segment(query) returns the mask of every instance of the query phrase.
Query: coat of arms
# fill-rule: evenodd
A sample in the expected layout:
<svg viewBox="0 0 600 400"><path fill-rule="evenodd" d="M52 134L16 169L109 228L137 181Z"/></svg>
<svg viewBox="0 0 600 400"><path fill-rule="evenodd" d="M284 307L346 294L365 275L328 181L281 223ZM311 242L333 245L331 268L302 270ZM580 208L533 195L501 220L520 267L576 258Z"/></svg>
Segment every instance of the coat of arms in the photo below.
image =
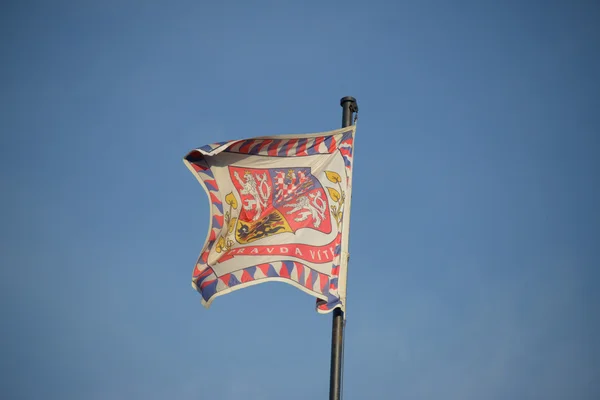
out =
<svg viewBox="0 0 600 400"><path fill-rule="evenodd" d="M235 233L235 240L242 244L250 243L262 238L285 232L295 232L302 227L312 229L325 233L330 233L332 228L327 197L322 185L312 174L308 167L261 169L233 167L229 166L229 172L233 183L238 193L241 202L241 206L237 218L231 217L230 226Z"/></svg>

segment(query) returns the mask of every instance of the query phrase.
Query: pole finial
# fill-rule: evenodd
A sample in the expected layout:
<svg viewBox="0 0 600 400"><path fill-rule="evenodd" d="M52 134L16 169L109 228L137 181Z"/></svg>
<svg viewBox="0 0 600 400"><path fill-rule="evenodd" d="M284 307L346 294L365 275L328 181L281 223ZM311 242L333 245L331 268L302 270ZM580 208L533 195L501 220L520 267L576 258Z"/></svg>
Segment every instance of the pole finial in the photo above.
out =
<svg viewBox="0 0 600 400"><path fill-rule="evenodd" d="M340 104L343 109L342 123L342 127L346 127L352 125L352 117L353 113L358 113L358 106L355 98L351 96L347 96L340 99Z"/></svg>
<svg viewBox="0 0 600 400"><path fill-rule="evenodd" d="M354 113L358 111L358 107L357 102L355 98L351 96L346 96L342 98L341 97L340 104L343 108L344 106L344 104L348 102L351 103L350 106L350 107Z"/></svg>

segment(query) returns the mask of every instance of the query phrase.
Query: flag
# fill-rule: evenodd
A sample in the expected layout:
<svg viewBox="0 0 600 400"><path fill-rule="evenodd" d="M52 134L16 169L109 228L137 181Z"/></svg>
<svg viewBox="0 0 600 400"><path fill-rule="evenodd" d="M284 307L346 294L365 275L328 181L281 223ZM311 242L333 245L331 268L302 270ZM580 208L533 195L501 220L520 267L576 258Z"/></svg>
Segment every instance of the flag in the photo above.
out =
<svg viewBox="0 0 600 400"><path fill-rule="evenodd" d="M207 309L216 297L253 285L271 281L285 282L317 298L317 312L326 313L338 307L345 311L352 173L353 144L356 125L336 130L312 134L267 136L221 142L200 147L189 152L184 158L184 163L204 188L210 203L210 225L204 245L193 271L192 285L201 295L201 302Z"/></svg>

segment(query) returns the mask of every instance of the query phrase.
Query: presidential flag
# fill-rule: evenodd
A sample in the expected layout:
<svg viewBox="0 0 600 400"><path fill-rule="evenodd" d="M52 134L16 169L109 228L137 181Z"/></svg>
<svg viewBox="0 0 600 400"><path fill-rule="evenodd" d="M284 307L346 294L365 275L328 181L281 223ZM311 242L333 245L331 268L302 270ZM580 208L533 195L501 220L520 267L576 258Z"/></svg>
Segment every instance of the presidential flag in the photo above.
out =
<svg viewBox="0 0 600 400"><path fill-rule="evenodd" d="M345 310L352 175L353 144L356 125L336 130L312 134L267 136L221 142L196 148L184 156L184 163L200 182L207 194L210 204L210 224L206 240L193 272L192 285L201 295L201 302L207 309L216 297L253 285L270 281L278 281L290 284L317 298L317 312L326 313L338 308Z"/></svg>

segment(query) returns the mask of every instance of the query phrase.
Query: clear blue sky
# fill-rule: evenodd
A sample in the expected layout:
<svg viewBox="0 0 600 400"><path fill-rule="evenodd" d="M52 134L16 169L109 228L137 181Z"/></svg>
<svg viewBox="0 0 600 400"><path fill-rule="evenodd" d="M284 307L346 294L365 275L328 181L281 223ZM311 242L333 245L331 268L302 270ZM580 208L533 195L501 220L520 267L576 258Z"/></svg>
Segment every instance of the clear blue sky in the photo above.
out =
<svg viewBox="0 0 600 400"><path fill-rule="evenodd" d="M7 399L113 400L126 399L326 399L328 394L331 317L316 314L313 298L287 284L263 284L218 298L207 311L190 285L193 266L207 233L209 210L205 193L180 160L191 148L216 141L271 134L314 132L339 128L341 121L340 97L356 96L360 109L356 146L344 391L345 399L476 400L600 399L600 212L599 162L600 102L600 7L594 1L234 1L206 2L191 1L3 1L0 24L0 110L2 197L0 302L1 314L0 398Z"/></svg>

